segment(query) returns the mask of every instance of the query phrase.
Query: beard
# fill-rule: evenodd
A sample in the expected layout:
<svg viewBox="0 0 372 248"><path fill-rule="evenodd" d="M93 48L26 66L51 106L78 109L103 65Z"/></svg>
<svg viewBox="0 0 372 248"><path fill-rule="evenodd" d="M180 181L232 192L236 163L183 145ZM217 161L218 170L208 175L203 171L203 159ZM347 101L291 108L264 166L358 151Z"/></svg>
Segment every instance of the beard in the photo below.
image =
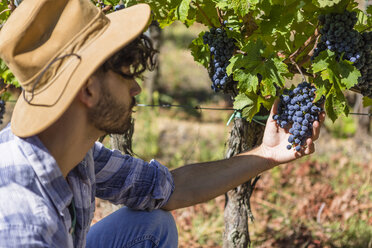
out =
<svg viewBox="0 0 372 248"><path fill-rule="evenodd" d="M99 130L105 132L105 134L123 134L127 132L131 128L132 124L131 110L135 105L135 99L133 96L131 105L129 107L125 105L119 103L112 98L107 89L106 90L102 85L101 90L101 96L99 101L97 105L93 108L88 110L88 120Z"/></svg>

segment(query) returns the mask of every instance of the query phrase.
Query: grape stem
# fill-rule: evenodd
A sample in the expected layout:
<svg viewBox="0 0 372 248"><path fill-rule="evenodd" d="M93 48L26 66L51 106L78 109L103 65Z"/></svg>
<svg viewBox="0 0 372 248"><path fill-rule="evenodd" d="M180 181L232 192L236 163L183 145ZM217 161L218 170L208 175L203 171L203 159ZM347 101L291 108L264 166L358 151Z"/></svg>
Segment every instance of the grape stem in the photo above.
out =
<svg viewBox="0 0 372 248"><path fill-rule="evenodd" d="M217 14L219 18L219 20L221 24L222 26L223 24L223 20L221 11L218 7L217 9Z"/></svg>
<svg viewBox="0 0 372 248"><path fill-rule="evenodd" d="M290 72L295 74L300 73L300 69L299 71L297 67L296 69L293 68L297 66L293 66L292 64L290 65L289 65L288 69ZM309 77L314 77L314 75L306 71L306 69L302 68L304 70L301 70L301 74L305 75Z"/></svg>
<svg viewBox="0 0 372 248"><path fill-rule="evenodd" d="M247 55L247 53L243 52L245 51L239 50L235 50L235 53L238 54Z"/></svg>
<svg viewBox="0 0 372 248"><path fill-rule="evenodd" d="M11 11L11 9L6 9L2 11L1 10L0 15L8 11Z"/></svg>
<svg viewBox="0 0 372 248"><path fill-rule="evenodd" d="M207 21L211 27L215 27L214 26L211 20L210 19L202 9L198 3L194 1L195 2L193 2L198 9Z"/></svg>
<svg viewBox="0 0 372 248"><path fill-rule="evenodd" d="M292 60L297 58L297 56L301 54L308 46L315 42L320 35L319 36L319 32L318 28L316 28L314 34L312 35L305 41L303 45L294 52L285 60L284 59L284 63L288 63L290 60L292 63Z"/></svg>
<svg viewBox="0 0 372 248"><path fill-rule="evenodd" d="M369 30L372 29L372 26L368 26L370 27L367 27L361 31L361 33Z"/></svg>
<svg viewBox="0 0 372 248"><path fill-rule="evenodd" d="M0 95L1 95L7 91L7 89L12 85L10 84L6 84L5 88L1 89L0 91Z"/></svg>
<svg viewBox="0 0 372 248"><path fill-rule="evenodd" d="M291 58L290 59L292 63L293 64L294 64L301 75L303 79L303 81L306 81L306 79L301 69L298 65L294 60L295 59Z"/></svg>

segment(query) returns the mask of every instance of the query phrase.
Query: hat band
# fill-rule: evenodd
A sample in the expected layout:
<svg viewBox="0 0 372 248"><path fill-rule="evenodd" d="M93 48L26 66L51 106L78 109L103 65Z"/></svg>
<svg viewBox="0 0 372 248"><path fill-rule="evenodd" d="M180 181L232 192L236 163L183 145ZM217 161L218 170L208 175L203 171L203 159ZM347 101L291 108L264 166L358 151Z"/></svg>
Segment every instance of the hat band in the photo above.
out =
<svg viewBox="0 0 372 248"><path fill-rule="evenodd" d="M35 94L34 93L36 87L40 81L40 79L44 74L44 72L48 70L49 67L53 65L56 61L63 59L66 57L71 56L76 56L79 60L79 64L81 60L81 56L71 53L73 54L67 54L61 57L56 58L50 63L48 65L42 72L39 77L34 84L31 92L31 96L30 99L27 98L24 89L22 89L22 94L25 101L30 105L35 106L46 107L50 107L54 105L58 102L59 99L62 95L70 80L68 79L66 84L65 85L58 98L56 98L54 103L46 104L38 104L30 102L33 100ZM70 76L71 78L71 75L74 73L71 73Z"/></svg>
<svg viewBox="0 0 372 248"><path fill-rule="evenodd" d="M31 93L32 95L36 95L41 92L47 89L59 76L71 63L73 59L69 55L74 54L78 55L80 60L79 52L83 51L87 47L99 37L101 33L105 31L109 23L109 20L100 10L97 15L87 24L85 28L76 35L65 47L61 48L55 57L51 59L44 68L30 79L23 83L21 85L25 93Z"/></svg>

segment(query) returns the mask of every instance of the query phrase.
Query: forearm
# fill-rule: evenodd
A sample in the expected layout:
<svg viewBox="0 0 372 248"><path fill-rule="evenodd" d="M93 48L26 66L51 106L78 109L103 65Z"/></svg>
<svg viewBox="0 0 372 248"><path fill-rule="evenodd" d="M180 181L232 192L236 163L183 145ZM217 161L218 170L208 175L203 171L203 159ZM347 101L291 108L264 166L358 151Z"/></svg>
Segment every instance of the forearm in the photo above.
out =
<svg viewBox="0 0 372 248"><path fill-rule="evenodd" d="M175 184L175 190L167 204L163 208L167 210L171 210L186 207L210 200L240 185L264 171L270 169L275 165L267 159L259 147L248 152L243 153L231 158L212 162L200 163L187 165L176 169L171 172L173 176Z"/></svg>

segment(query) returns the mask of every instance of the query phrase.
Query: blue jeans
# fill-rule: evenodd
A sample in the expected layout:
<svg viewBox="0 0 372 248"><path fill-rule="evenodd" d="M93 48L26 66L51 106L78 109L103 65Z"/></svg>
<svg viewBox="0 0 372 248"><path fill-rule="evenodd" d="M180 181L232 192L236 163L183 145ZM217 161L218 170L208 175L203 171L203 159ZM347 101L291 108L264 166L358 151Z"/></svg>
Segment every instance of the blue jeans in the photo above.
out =
<svg viewBox="0 0 372 248"><path fill-rule="evenodd" d="M112 248L116 247L125 248L150 248L157 247L176 248L178 245L178 234L176 225L173 217L170 212L159 210L154 210L150 212L144 211L138 211L123 207L93 225L87 235L87 248Z"/></svg>

